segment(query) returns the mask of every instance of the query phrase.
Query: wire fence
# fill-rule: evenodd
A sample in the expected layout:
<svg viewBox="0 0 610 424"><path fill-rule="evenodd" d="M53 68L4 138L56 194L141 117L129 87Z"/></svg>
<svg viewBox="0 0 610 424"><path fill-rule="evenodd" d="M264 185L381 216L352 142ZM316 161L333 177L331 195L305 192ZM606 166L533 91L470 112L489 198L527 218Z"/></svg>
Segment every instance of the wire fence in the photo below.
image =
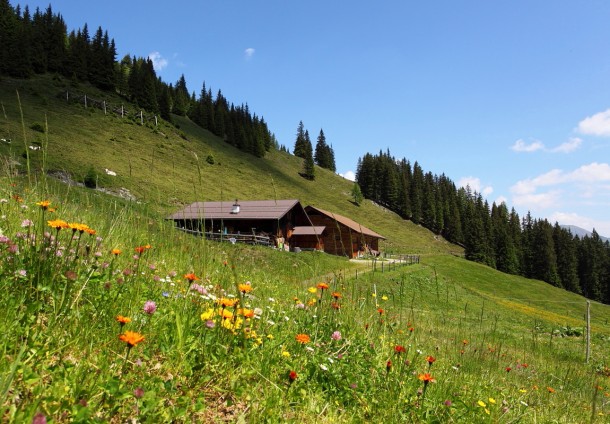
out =
<svg viewBox="0 0 610 424"><path fill-rule="evenodd" d="M102 110L105 115L111 113L119 116L122 118L130 118L135 120L139 120L141 125L148 123L154 123L155 126L158 126L158 116L154 114L149 114L140 109L128 109L122 104L112 103L104 99L97 99L85 93L81 93L74 91L70 91L66 90L58 95L65 98L66 102L76 104L80 104L87 108L93 107Z"/></svg>

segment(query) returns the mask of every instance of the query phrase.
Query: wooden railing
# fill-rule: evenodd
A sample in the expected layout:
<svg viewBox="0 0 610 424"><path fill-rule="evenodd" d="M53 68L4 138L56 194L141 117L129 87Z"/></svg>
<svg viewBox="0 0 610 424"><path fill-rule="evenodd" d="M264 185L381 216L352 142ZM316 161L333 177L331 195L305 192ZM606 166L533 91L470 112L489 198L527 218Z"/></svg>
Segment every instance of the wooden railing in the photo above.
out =
<svg viewBox="0 0 610 424"><path fill-rule="evenodd" d="M195 231L177 227L181 230L187 233L206 237L207 239L215 241L222 241L229 242L233 244L238 243L242 243L254 245L262 245L267 246L271 245L271 241L270 237L261 235L251 234L239 234L227 233L207 232Z"/></svg>

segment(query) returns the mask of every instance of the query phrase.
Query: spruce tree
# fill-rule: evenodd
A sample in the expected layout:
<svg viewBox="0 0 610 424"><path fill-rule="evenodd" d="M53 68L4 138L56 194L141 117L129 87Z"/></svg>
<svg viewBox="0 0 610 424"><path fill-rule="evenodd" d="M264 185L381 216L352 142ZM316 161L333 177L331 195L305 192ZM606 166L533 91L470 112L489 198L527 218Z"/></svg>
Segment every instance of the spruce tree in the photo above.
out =
<svg viewBox="0 0 610 424"><path fill-rule="evenodd" d="M302 121L300 121L297 130L296 138L293 153L296 157L306 158L307 153L306 148L305 129Z"/></svg>

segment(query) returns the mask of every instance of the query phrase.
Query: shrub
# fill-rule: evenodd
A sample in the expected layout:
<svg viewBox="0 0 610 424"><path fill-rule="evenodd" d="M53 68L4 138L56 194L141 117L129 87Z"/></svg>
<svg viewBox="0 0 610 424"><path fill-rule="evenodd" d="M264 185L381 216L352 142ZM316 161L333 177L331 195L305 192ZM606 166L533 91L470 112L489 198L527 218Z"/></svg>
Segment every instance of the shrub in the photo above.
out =
<svg viewBox="0 0 610 424"><path fill-rule="evenodd" d="M33 130L41 133L45 133L45 129L43 125L39 123L34 123L29 127Z"/></svg>
<svg viewBox="0 0 610 424"><path fill-rule="evenodd" d="M93 167L90 167L85 176L83 181L84 185L88 188L96 188L97 186L98 175Z"/></svg>
<svg viewBox="0 0 610 424"><path fill-rule="evenodd" d="M211 165L213 165L215 163L215 159L213 155L211 154L209 154L206 159L206 162Z"/></svg>

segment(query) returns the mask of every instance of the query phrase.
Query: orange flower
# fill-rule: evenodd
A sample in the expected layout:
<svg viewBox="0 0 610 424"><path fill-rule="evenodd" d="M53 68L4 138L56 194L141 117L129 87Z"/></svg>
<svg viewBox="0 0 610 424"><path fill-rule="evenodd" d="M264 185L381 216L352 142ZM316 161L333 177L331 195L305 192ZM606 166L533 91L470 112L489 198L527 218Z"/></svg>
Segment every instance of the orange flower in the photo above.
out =
<svg viewBox="0 0 610 424"><path fill-rule="evenodd" d="M246 318L253 318L254 316L254 311L250 309L247 309L243 308L238 310L238 313L242 315Z"/></svg>
<svg viewBox="0 0 610 424"><path fill-rule="evenodd" d="M465 345L466 345L470 342L468 340L464 339L463 341L462 339L462 344Z"/></svg>
<svg viewBox="0 0 610 424"><path fill-rule="evenodd" d="M400 345L396 345L394 349L396 354L405 353L406 351L406 350L404 346Z"/></svg>
<svg viewBox="0 0 610 424"><path fill-rule="evenodd" d="M86 228L85 231L86 232L90 235L92 236L96 234L96 230L94 230L90 228Z"/></svg>
<svg viewBox="0 0 610 424"><path fill-rule="evenodd" d="M377 311L381 316L384 312L385 311L381 308L378 308Z"/></svg>
<svg viewBox="0 0 610 424"><path fill-rule="evenodd" d="M296 335L296 339L299 343L304 344L306 344L310 342L311 341L310 336L306 334L301 333Z"/></svg>
<svg viewBox="0 0 610 424"><path fill-rule="evenodd" d="M41 209L46 210L48 209L51 203L50 201L46 200L42 201L40 201L35 204L41 207Z"/></svg>
<svg viewBox="0 0 610 424"><path fill-rule="evenodd" d="M549 393L555 393L555 389L551 388L553 387L547 386L547 389Z"/></svg>
<svg viewBox="0 0 610 424"><path fill-rule="evenodd" d="M246 293L250 293L253 289L251 285L249 284L239 284L238 287L239 291L245 294Z"/></svg>
<svg viewBox="0 0 610 424"><path fill-rule="evenodd" d="M184 275L184 278L192 282L192 281L196 281L200 279L201 278L197 277L194 273L189 273Z"/></svg>
<svg viewBox="0 0 610 424"><path fill-rule="evenodd" d="M224 308L227 307L233 307L237 304L239 300L237 299L221 298L216 302Z"/></svg>
<svg viewBox="0 0 610 424"><path fill-rule="evenodd" d="M341 298L343 296L338 292L333 292L331 295L333 298L337 300Z"/></svg>
<svg viewBox="0 0 610 424"><path fill-rule="evenodd" d="M80 231L78 232L83 233L88 226L84 224L78 223L69 223L68 226L68 228L72 229L73 232Z"/></svg>
<svg viewBox="0 0 610 424"><path fill-rule="evenodd" d="M120 335L119 338L122 341L126 342L128 348L131 348L141 342L145 340L144 336L136 332L129 331L125 331L125 333Z"/></svg>
<svg viewBox="0 0 610 424"><path fill-rule="evenodd" d="M289 378L290 382L291 382L295 381L298 376L296 372L294 371L290 371L289 376Z"/></svg>
<svg viewBox="0 0 610 424"><path fill-rule="evenodd" d="M121 316L123 315L118 315L116 318L116 319L119 323L122 326L126 324L131 322L131 320L129 317Z"/></svg>
<svg viewBox="0 0 610 424"><path fill-rule="evenodd" d="M55 219L57 220L53 220L47 221L49 226L58 230L63 229L69 228L69 227L68 223L60 219Z"/></svg>
<svg viewBox="0 0 610 424"><path fill-rule="evenodd" d="M112 249L111 253L116 256L120 255L123 252L119 249L115 248L116 249Z"/></svg>
<svg viewBox="0 0 610 424"><path fill-rule="evenodd" d="M436 361L436 360L437 359L432 356L428 356L427 355L426 360L430 366Z"/></svg>
<svg viewBox="0 0 610 424"><path fill-rule="evenodd" d="M426 385L431 382L436 382L436 380L428 373L423 373L425 374L420 374L418 377L418 379L424 382L424 385Z"/></svg>
<svg viewBox="0 0 610 424"><path fill-rule="evenodd" d="M341 308L340 304L336 302L332 302L331 305L332 308L338 310Z"/></svg>
<svg viewBox="0 0 610 424"><path fill-rule="evenodd" d="M321 290L329 289L329 285L328 284L324 282L319 282L316 287Z"/></svg>

